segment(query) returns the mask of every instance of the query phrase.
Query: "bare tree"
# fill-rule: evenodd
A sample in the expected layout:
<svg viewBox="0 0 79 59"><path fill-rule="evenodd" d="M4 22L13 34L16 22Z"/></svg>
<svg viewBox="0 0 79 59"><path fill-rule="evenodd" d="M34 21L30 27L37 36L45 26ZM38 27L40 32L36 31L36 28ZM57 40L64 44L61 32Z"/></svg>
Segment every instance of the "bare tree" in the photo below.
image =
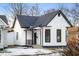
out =
<svg viewBox="0 0 79 59"><path fill-rule="evenodd" d="M70 11L74 20L74 25L77 25L79 28L79 4L75 3L77 4L73 4L75 5L74 9L73 9Z"/></svg>
<svg viewBox="0 0 79 59"><path fill-rule="evenodd" d="M28 15L28 8L27 4L23 3L25 4L21 3L10 3L9 6L9 8L7 12L9 12L9 15L8 15L10 19L9 18L9 23L11 27L13 26L12 23L13 23L16 16L17 15Z"/></svg>
<svg viewBox="0 0 79 59"><path fill-rule="evenodd" d="M30 12L30 14L28 15L35 16L39 16L41 11L38 4L36 3L35 5L31 7Z"/></svg>
<svg viewBox="0 0 79 59"><path fill-rule="evenodd" d="M11 3L10 6L10 10L9 10L11 14L11 15L13 18L17 15L27 15L28 14L27 11L28 7L27 9L27 4L19 3Z"/></svg>
<svg viewBox="0 0 79 59"><path fill-rule="evenodd" d="M44 11L44 14L47 14L55 11L55 9L51 9Z"/></svg>
<svg viewBox="0 0 79 59"><path fill-rule="evenodd" d="M59 8L58 9L62 11L68 19L72 24L73 26L75 22L74 18L74 14L72 14L73 12L71 11L75 9L72 9L75 7L71 8L66 7L66 5L60 4L58 4Z"/></svg>
<svg viewBox="0 0 79 59"><path fill-rule="evenodd" d="M67 17L71 22L74 26L78 26L79 28L79 4L77 3L75 3L72 9L69 9L67 8L61 4L59 5L59 9L63 11Z"/></svg>

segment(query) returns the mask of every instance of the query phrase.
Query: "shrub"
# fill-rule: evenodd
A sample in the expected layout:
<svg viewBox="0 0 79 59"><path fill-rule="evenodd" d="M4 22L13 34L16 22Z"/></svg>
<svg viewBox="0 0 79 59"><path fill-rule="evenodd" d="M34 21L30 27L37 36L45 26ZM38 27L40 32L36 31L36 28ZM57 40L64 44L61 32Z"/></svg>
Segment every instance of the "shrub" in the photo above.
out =
<svg viewBox="0 0 79 59"><path fill-rule="evenodd" d="M79 56L79 39L77 39L73 38L73 39L68 40L66 49L64 49L64 55L69 56Z"/></svg>

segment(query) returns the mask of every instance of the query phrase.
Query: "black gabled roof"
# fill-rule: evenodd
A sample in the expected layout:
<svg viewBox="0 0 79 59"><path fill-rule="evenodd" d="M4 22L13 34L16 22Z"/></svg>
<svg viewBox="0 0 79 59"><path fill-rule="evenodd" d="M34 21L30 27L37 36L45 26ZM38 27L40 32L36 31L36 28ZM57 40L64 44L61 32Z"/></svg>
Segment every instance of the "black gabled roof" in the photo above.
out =
<svg viewBox="0 0 79 59"><path fill-rule="evenodd" d="M59 13L63 16L70 26L72 26L72 25L66 17L61 10L56 10L58 11L55 11L51 13L46 14L41 16L27 16L21 15L17 15L17 18L22 28L29 28L30 26L35 27L47 26L48 23ZM15 25L15 20L14 23ZM14 26L13 25L13 27L14 27Z"/></svg>
<svg viewBox="0 0 79 59"><path fill-rule="evenodd" d="M56 16L57 12L58 11L54 11L54 12L43 15L39 17L34 26L38 27L39 26L45 26Z"/></svg>
<svg viewBox="0 0 79 59"><path fill-rule="evenodd" d="M29 16L21 15L17 15L17 17L22 28L27 28L34 25L36 21L39 17L35 16Z"/></svg>
<svg viewBox="0 0 79 59"><path fill-rule="evenodd" d="M0 15L0 17L8 26L8 20L7 20L6 16L2 15Z"/></svg>
<svg viewBox="0 0 79 59"><path fill-rule="evenodd" d="M36 27L41 26L46 26L55 16L59 13L63 16L70 26L72 26L72 25L68 19L66 17L61 10L56 10L58 11L55 11L51 13L49 13L39 17L34 26Z"/></svg>

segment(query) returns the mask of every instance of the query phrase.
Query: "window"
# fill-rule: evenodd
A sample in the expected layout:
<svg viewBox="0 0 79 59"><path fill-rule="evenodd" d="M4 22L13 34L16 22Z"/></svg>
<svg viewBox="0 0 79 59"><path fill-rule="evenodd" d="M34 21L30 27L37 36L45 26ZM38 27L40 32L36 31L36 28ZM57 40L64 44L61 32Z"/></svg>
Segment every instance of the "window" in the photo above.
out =
<svg viewBox="0 0 79 59"><path fill-rule="evenodd" d="M57 42L61 42L61 29L57 29Z"/></svg>
<svg viewBox="0 0 79 59"><path fill-rule="evenodd" d="M16 34L16 38L18 41L18 31Z"/></svg>
<svg viewBox="0 0 79 59"><path fill-rule="evenodd" d="M46 29L45 32L45 42L50 42L50 29Z"/></svg>
<svg viewBox="0 0 79 59"><path fill-rule="evenodd" d="M0 31L0 44L1 42L1 29Z"/></svg>

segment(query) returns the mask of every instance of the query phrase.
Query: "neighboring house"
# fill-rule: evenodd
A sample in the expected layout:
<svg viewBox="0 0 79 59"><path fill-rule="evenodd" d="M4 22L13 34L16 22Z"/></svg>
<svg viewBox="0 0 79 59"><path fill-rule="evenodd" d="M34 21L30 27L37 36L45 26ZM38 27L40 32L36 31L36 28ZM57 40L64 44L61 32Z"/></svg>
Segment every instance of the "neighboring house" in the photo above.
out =
<svg viewBox="0 0 79 59"><path fill-rule="evenodd" d="M72 27L71 23L69 21L66 17L62 12L61 10L56 10L58 11L55 11L51 13L46 14L41 16L31 16L17 15L13 25L14 31L15 31L17 35L16 36L17 40L16 38L16 45L24 45L28 46L29 44L29 46L34 45L38 45L46 47L45 46L51 47L52 45L52 47L55 46L66 46L66 42L67 44L66 40L67 36L66 38L67 34L67 27Z"/></svg>
<svg viewBox="0 0 79 59"><path fill-rule="evenodd" d="M6 40L7 42L6 38L7 40L7 34L8 22L6 18L6 16L2 15L0 15L0 48L3 48L7 46Z"/></svg>

